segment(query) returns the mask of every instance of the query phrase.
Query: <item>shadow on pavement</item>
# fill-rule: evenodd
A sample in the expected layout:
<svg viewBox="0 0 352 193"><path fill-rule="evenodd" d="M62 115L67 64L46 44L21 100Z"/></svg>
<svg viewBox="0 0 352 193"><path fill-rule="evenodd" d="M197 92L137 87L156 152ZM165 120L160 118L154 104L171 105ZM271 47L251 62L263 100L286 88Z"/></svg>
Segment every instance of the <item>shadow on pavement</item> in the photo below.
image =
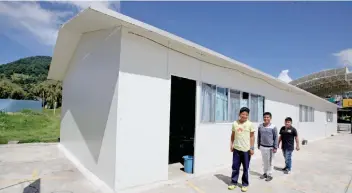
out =
<svg viewBox="0 0 352 193"><path fill-rule="evenodd" d="M225 183L226 185L227 183L227 185L231 183L231 177L223 175L224 174L215 174L214 176ZM259 177L263 174L254 171L249 171L249 172L250 175L259 176ZM243 171L242 168L241 171ZM237 185L242 185L240 184L239 184Z"/></svg>
<svg viewBox="0 0 352 193"><path fill-rule="evenodd" d="M40 179L37 179L37 180L33 182L27 186L23 189L23 193L40 193ZM31 180L26 180L28 181L24 181L14 184L4 187L0 188L0 193L3 190L16 186L20 185L27 182L31 182Z"/></svg>
<svg viewBox="0 0 352 193"><path fill-rule="evenodd" d="M222 174L217 174L213 176L215 176L215 177L222 181L227 185L230 185L231 181L231 178L228 176L226 176ZM242 187L242 184L241 183L237 183L237 186Z"/></svg>
<svg viewBox="0 0 352 193"><path fill-rule="evenodd" d="M39 179L38 179L37 180L30 184L26 187L24 188L23 193L40 193L40 184L41 180Z"/></svg>
<svg viewBox="0 0 352 193"><path fill-rule="evenodd" d="M249 174L252 175L260 177L262 174L258 172L253 171L249 171Z"/></svg>
<svg viewBox="0 0 352 193"><path fill-rule="evenodd" d="M280 171L283 172L284 171L283 168L275 166L274 165L274 170Z"/></svg>
<svg viewBox="0 0 352 193"><path fill-rule="evenodd" d="M222 174L215 174L214 176L225 183L227 185L229 185L231 181L231 178Z"/></svg>

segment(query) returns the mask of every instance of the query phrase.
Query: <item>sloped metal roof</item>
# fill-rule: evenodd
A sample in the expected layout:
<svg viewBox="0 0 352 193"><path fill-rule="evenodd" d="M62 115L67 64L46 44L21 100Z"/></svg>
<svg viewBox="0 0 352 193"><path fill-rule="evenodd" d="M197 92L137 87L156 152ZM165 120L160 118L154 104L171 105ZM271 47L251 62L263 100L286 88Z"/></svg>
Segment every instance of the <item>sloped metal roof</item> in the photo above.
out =
<svg viewBox="0 0 352 193"><path fill-rule="evenodd" d="M289 83L316 95L322 97L329 95L342 94L348 91L352 91L352 86L351 82L352 78L352 73L350 73L347 67L339 68L326 70L314 73L300 78Z"/></svg>
<svg viewBox="0 0 352 193"><path fill-rule="evenodd" d="M82 34L89 32L121 26L129 29L137 34L142 34L152 40L164 46L193 57L216 65L235 70L247 76L258 79L265 82L278 89L297 94L298 95L309 96L328 104L335 105L297 87L284 82L272 76L251 67L247 65L206 48L167 32L142 22L108 9L99 7L89 7L81 12L76 16L63 25L60 29L54 51L53 57L48 76L48 79L63 80L69 67L71 58L73 56Z"/></svg>

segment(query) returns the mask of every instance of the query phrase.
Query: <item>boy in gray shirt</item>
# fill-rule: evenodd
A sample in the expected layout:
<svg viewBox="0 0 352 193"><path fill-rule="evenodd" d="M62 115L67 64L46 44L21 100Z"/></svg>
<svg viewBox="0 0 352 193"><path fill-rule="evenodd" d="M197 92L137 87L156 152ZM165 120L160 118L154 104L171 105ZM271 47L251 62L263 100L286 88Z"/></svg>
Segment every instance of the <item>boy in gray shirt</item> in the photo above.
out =
<svg viewBox="0 0 352 193"><path fill-rule="evenodd" d="M270 123L271 121L272 116L270 112L264 112L263 117L264 123L259 125L258 132L257 145L258 143L258 149L260 149L262 156L264 174L259 178L264 179L266 179L266 181L270 181L274 178L272 176L273 166L273 162L274 156L277 151L278 145L278 138L277 129L275 125Z"/></svg>

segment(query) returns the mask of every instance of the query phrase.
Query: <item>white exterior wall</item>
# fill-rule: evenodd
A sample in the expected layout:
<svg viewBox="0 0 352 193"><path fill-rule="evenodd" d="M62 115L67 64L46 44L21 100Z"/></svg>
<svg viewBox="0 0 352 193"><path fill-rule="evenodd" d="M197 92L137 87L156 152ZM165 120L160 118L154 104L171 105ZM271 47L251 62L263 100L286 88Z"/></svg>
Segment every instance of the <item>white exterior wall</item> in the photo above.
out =
<svg viewBox="0 0 352 193"><path fill-rule="evenodd" d="M120 51L120 44L121 28L102 30L83 34L71 62L70 68L63 82L63 101L61 127L60 139L60 143L69 154L71 160L76 160L77 164L86 168L112 189L114 189L115 177L116 149L117 99L117 89L115 89L118 78L119 71Z"/></svg>
<svg viewBox="0 0 352 193"><path fill-rule="evenodd" d="M273 116L272 121L279 129L284 125L284 119L289 116L293 119L293 125L298 131L300 137L311 141L329 136L337 131L337 127L336 118L337 108L332 108L325 103L317 100L311 97L301 96L285 91L278 89L263 81L240 73L201 62L201 78L197 80L220 86L234 89L265 96L265 111L271 112ZM205 124L198 122L198 126L196 132L197 140L196 138L195 172L206 172L220 166L230 165L232 161L232 156L229 152L229 145L231 130L231 123L227 124ZM315 108L315 121L307 123L299 122L299 104L310 106ZM334 122L326 123L326 111L334 112ZM199 117L201 112L201 108L198 108ZM200 96L197 97L200 101ZM259 123L255 123L257 126Z"/></svg>
<svg viewBox="0 0 352 193"><path fill-rule="evenodd" d="M284 119L288 116L292 117L294 125L297 129L301 138L313 140L322 138L336 132L336 109L313 97L294 94L288 91L279 89L259 79L242 74L236 71L215 66L174 51L144 37L142 32L138 34L130 33L127 28L123 28L121 52L121 70L119 80L118 139L117 151L124 156L117 159L117 170L116 185L121 189L167 179L168 175L167 167L168 157L169 121L170 99L170 81L171 75L197 80L197 113L195 141L195 164L194 169L195 173L206 172L220 166L229 165L232 160L229 145L231 130L231 123L207 124L200 123L199 119L201 111L200 104L201 82L213 84L265 96L265 111L270 111L273 115L273 123L277 125L279 129L284 123ZM299 104L315 107L315 123L299 123ZM334 122L326 124L326 111L334 112Z"/></svg>
<svg viewBox="0 0 352 193"><path fill-rule="evenodd" d="M170 90L171 86L167 71L167 49L156 45L149 41L130 34L123 30L121 45L121 52L120 69L118 90L119 90L117 134L117 143L116 178L115 182L118 191L126 188L168 179L168 152L170 100Z"/></svg>
<svg viewBox="0 0 352 193"><path fill-rule="evenodd" d="M273 123L279 127L283 125L284 117L291 116L301 137L310 140L319 139L336 132L337 125L336 109L328 109L324 103L310 97L297 95L278 89L263 81L234 71L209 64L169 49L142 36L131 33L125 27L85 33L82 36L71 63L63 84L63 103L61 127L61 143L68 152L86 168L113 189L118 190L168 179L168 155L171 75L197 80L197 97L195 147L195 158L194 173L201 173L213 170L219 166L228 166L231 162L231 154L229 150L229 143L231 131L231 123L205 124L200 122L200 104L201 82L203 82L265 96L265 111L270 111L273 115ZM299 104L315 107L315 123L299 123ZM334 122L327 124L325 111L334 112Z"/></svg>

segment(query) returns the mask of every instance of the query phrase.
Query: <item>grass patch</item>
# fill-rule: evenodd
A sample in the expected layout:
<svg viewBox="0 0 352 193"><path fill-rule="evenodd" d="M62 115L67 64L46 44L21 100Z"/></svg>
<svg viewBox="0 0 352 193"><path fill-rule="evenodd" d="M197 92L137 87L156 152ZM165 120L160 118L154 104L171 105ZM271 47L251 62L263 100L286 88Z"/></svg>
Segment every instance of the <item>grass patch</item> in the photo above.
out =
<svg viewBox="0 0 352 193"><path fill-rule="evenodd" d="M42 112L34 112L29 110L25 110L19 113L8 114L4 113L0 113L0 144L6 144L10 141L18 141L21 143L46 142L57 142L60 135L60 119L61 109L57 109L54 116L53 110L46 109Z"/></svg>

